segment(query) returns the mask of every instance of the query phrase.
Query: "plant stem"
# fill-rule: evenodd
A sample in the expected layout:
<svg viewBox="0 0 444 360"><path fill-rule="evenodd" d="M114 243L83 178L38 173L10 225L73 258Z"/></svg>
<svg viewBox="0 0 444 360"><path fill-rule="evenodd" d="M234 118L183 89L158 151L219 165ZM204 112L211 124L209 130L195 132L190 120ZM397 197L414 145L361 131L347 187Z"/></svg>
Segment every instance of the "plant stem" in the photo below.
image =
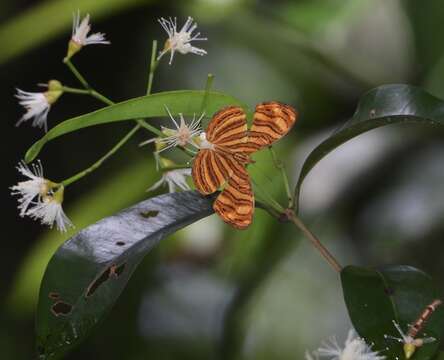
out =
<svg viewBox="0 0 444 360"><path fill-rule="evenodd" d="M90 89L90 94L95 98L108 105L108 106L116 104L114 102L105 96L93 89Z"/></svg>
<svg viewBox="0 0 444 360"><path fill-rule="evenodd" d="M91 94L90 90L85 89L81 89L69 87L67 86L63 86L62 88L63 92L77 94L87 95L91 95Z"/></svg>
<svg viewBox="0 0 444 360"><path fill-rule="evenodd" d="M173 170L181 169L185 169L190 168L190 165L188 164L184 164L180 165L167 166L160 168L161 172L167 172Z"/></svg>
<svg viewBox="0 0 444 360"><path fill-rule="evenodd" d="M288 208L293 208L293 205L294 201L288 178L283 162L277 158L276 154L272 146L269 146L269 150L276 168L280 170L282 179L284 183L285 189L287 195L288 201Z"/></svg>
<svg viewBox="0 0 444 360"><path fill-rule="evenodd" d="M140 124L138 124L130 130L117 144L102 157L98 160L92 165L88 168L69 178L61 182L63 186L67 186L83 177L92 172L102 165L102 163L106 160L121 148L140 128Z"/></svg>
<svg viewBox="0 0 444 360"><path fill-rule="evenodd" d="M84 78L73 64L70 59L65 59L64 62L68 67L70 70L79 81L85 88L86 89L91 89L90 85L88 83L85 78Z"/></svg>
<svg viewBox="0 0 444 360"><path fill-rule="evenodd" d="M156 59L157 47L157 42L155 39L152 44L151 58L149 70L148 80L146 94L150 95L152 90L152 86L154 75L154 73L157 67L158 63Z"/></svg>
<svg viewBox="0 0 444 360"><path fill-rule="evenodd" d="M159 137L163 137L165 136L160 130L144 121L138 120L139 121L140 121L139 125L140 125L144 128L154 133Z"/></svg>
<svg viewBox="0 0 444 360"><path fill-rule="evenodd" d="M200 113L203 113L205 110L209 95L214 79L214 75L210 73L209 73L207 77L207 81L206 81L204 97L202 103L200 111Z"/></svg>
<svg viewBox="0 0 444 360"><path fill-rule="evenodd" d="M320 253L323 258L327 261L336 272L341 273L342 267L339 263L324 245L320 241L306 226L299 217L295 214L293 210L289 209L286 212L288 219L292 221L302 232L305 236Z"/></svg>
<svg viewBox="0 0 444 360"><path fill-rule="evenodd" d="M107 153L88 168L61 182L65 187L82 178L95 170L102 165L102 163L119 150L141 127L145 128L159 136L164 136L161 131L147 123L142 119L136 119L137 124L111 149ZM74 75L84 87L86 89L78 89L64 86L63 90L70 93L90 95L109 106L115 104L112 100L92 88L86 80L68 58L64 61ZM150 72L147 87L147 95L151 94L152 83L157 62L155 60L155 55L157 46L157 42L153 40L152 57L151 55Z"/></svg>
<svg viewBox="0 0 444 360"><path fill-rule="evenodd" d="M269 195L267 191L262 190L257 182L253 179L252 180L252 181L254 185L259 191L258 190L258 195L263 198L264 201L261 202L262 206L263 207L268 211L270 208L274 210L274 213L270 212L273 216L277 215L276 217L278 218L283 214L285 213L285 209L270 195Z"/></svg>

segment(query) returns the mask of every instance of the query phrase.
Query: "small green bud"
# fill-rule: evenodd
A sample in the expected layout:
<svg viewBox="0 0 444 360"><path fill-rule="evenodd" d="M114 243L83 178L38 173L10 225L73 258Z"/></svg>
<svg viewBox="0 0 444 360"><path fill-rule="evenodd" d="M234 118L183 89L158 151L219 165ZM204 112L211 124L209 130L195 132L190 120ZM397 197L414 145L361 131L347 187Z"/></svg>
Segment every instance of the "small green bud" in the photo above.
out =
<svg viewBox="0 0 444 360"><path fill-rule="evenodd" d="M63 93L63 86L61 82L57 80L50 80L48 83L48 90L44 94L49 104L54 104Z"/></svg>
<svg viewBox="0 0 444 360"><path fill-rule="evenodd" d="M69 42L68 47L67 54L64 60L65 62L67 61L78 52L81 50L82 46L83 45L76 42L71 39Z"/></svg>
<svg viewBox="0 0 444 360"><path fill-rule="evenodd" d="M64 186L59 184L58 183L58 187L56 191L54 192L53 197L53 198L57 203L62 204L64 199Z"/></svg>
<svg viewBox="0 0 444 360"><path fill-rule="evenodd" d="M403 347L406 359L410 359L412 357L416 350L416 346L415 345L411 343L407 343L406 345L405 343Z"/></svg>

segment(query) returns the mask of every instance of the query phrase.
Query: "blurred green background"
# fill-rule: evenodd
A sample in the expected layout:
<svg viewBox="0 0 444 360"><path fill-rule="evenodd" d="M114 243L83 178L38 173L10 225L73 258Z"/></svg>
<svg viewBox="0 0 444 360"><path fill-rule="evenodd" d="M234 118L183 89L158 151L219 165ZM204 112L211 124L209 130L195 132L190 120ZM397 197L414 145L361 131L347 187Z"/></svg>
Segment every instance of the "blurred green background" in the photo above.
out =
<svg viewBox="0 0 444 360"><path fill-rule="evenodd" d="M90 46L73 59L92 85L116 101L143 95L152 39L165 40L165 34L156 20L162 16L178 16L180 25L189 14L197 20L200 32L210 40L201 44L209 53L204 57L177 55L171 67L163 61L156 74L154 91L203 87L209 71L216 76L214 88L228 93L254 106L257 102L275 99L295 105L302 114L293 132L276 147L295 180L306 155L353 114L360 96L373 87L388 83L408 83L421 86L437 96L444 97L444 8L441 1L329 0L286 1L221 0L167 1L145 0L1 0L0 5L0 97L2 101L2 223L4 228L0 261L0 343L1 359L26 360L34 357L33 314L41 276L53 251L70 236L48 231L29 219L20 219L9 189L19 178L14 168L28 147L43 134L26 123L17 129L14 125L23 112L13 95L16 87L35 92L37 83L55 78L68 85L77 85L62 61L70 35L72 13L78 9L91 13L94 31L105 31L113 46ZM350 326L337 277L291 225L279 224L258 209L254 225L242 233L231 230L214 216L199 222L163 242L144 262L135 274L113 311L82 346L67 359L272 359L277 360L302 359L305 349L312 349L331 334L342 340ZM303 218L343 264L375 265L408 264L423 269L442 282L442 237L444 213L444 140L441 132L415 126L395 126L373 131L352 140L327 157L310 173L303 187L301 208ZM149 135L141 132L135 140L93 174L68 189L64 205L77 230L149 196L145 191L157 178L150 149L136 146ZM131 124L116 124L82 130L51 142L40 155L48 178L60 181L87 166L109 149ZM49 126L102 106L96 100L66 94L50 111ZM265 151L252 168L253 177L268 191L283 200L282 186L272 169L271 159Z"/></svg>

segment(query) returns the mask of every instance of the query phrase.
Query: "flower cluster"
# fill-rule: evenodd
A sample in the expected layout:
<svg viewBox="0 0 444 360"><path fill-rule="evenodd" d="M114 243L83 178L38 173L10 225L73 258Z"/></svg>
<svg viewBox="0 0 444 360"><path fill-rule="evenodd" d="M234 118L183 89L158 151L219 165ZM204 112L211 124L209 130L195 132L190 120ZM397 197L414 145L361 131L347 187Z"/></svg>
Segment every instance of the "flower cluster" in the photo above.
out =
<svg viewBox="0 0 444 360"><path fill-rule="evenodd" d="M155 142L157 151L160 152L177 146L184 147L189 144L196 147L194 139L199 136L201 132L200 125L201 121L205 114L203 114L198 118L194 115L193 119L190 124L186 124L183 114L179 112L180 123L177 122L166 105L165 108L175 128L162 127L162 134L165 136L150 139L140 144L143 145L150 143Z"/></svg>
<svg viewBox="0 0 444 360"><path fill-rule="evenodd" d="M363 339L357 336L356 332L352 328L349 332L343 348L340 347L335 337L328 342L324 342L322 346L312 353L306 352L306 360L318 360L322 358L332 360L383 360L387 358L385 356L381 356L378 352L372 351L371 347L367 345Z"/></svg>
<svg viewBox="0 0 444 360"><path fill-rule="evenodd" d="M55 223L58 230L64 232L73 225L69 219L65 214L62 207L64 193L64 189L63 185L55 183L43 177L43 168L41 162L35 164L30 167L22 161L17 167L17 170L29 180L19 182L18 184L11 187L12 195L18 196L18 207L20 211L20 217L29 216L36 220L40 220L42 224L48 225L52 228Z"/></svg>
<svg viewBox="0 0 444 360"><path fill-rule="evenodd" d="M96 44L111 44L102 32L91 33L90 14L82 18L79 11L73 15L72 33L64 61L84 86L85 90L66 87L56 80L52 80L42 86L46 87L46 91L38 92L29 92L17 88L16 96L26 111L19 120L17 126L32 119L32 126L48 129L48 114L52 106L65 92L91 94L91 88L73 66L70 59L85 46ZM18 196L18 206L20 217L28 216L50 227L56 226L58 230L65 231L73 225L64 212L62 206L65 188L63 184L69 182L55 183L43 177L43 168L40 162L30 167L22 162L17 167L19 172L28 179L11 187L12 195ZM198 118L194 117L188 125L182 113L179 114L179 121L175 119L167 107L165 106L167 112L174 126L171 128L161 127L161 136L146 141L146 143L154 142L156 147L155 155L157 163L161 165L163 174L160 180L148 190L158 189L161 185L166 184L170 192L191 189L187 183L187 177L191 175L191 169L178 166L168 159L160 158L159 153L174 147L180 147L184 149L189 145L197 147L196 142L201 134L200 123L204 115ZM158 19L168 36L164 48L157 56L157 62L167 53L171 52L169 64L171 64L175 53L205 55L205 50L192 46L191 42L207 40L195 32L197 25L189 16L182 28L177 32L177 18Z"/></svg>
<svg viewBox="0 0 444 360"><path fill-rule="evenodd" d="M176 164L170 160L162 157L159 157L158 154L163 151L178 146L184 148L188 145L198 148L197 141L202 131L200 127L201 120L204 116L204 113L198 118L194 115L193 119L188 125L185 120L183 114L179 113L180 122L178 123L166 106L165 108L170 118L174 125L174 128L162 127L162 131L163 137L158 137L150 139L140 144L143 145L154 142L156 146L156 156L157 164L163 169L173 169L164 171L161 179L150 188L147 190L150 191L155 190L164 184L168 184L169 192L173 192L177 189L186 190L190 189L186 181L186 177L191 175L191 171L189 168L181 169L175 169Z"/></svg>

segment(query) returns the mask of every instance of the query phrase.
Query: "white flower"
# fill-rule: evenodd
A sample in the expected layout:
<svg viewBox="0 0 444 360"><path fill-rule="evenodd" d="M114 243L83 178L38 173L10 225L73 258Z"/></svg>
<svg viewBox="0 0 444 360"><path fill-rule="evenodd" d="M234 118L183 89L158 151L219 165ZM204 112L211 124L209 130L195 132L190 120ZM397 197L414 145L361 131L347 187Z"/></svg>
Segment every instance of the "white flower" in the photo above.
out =
<svg viewBox="0 0 444 360"><path fill-rule="evenodd" d="M50 110L52 104L54 104L63 93L63 88L61 83L56 80L50 80L45 86L49 89L45 92L29 92L17 89L17 94L15 95L19 100L19 104L23 106L26 110L26 112L15 125L18 126L23 122L27 121L33 118L32 127L44 127L45 131L47 131L47 116Z"/></svg>
<svg viewBox="0 0 444 360"><path fill-rule="evenodd" d="M110 41L105 40L105 34L99 32L88 35L91 29L90 19L90 15L88 14L80 21L80 11L73 14L72 36L68 46L68 51L66 56L65 61L69 59L83 47L83 46L95 44L110 44Z"/></svg>
<svg viewBox="0 0 444 360"><path fill-rule="evenodd" d="M47 131L47 116L51 106L47 100L44 93L40 92L27 92L17 88L17 92L16 96L19 100L19 104L23 106L26 110L26 112L16 124L17 127L22 123L32 118L34 118L32 126L37 127L45 127L45 131Z"/></svg>
<svg viewBox="0 0 444 360"><path fill-rule="evenodd" d="M306 354L306 360L317 360L321 358L326 358L330 360L384 360L386 356L380 356L378 352L372 351L370 346L367 345L364 340L357 336L357 335L352 328L349 332L343 348L338 345L337 341L334 337L313 353L313 357L308 351Z"/></svg>
<svg viewBox="0 0 444 360"><path fill-rule="evenodd" d="M200 33L192 34L197 27L197 25L191 17L189 17L179 32L177 30L177 18L170 18L168 19L162 18L158 20L161 25L168 35L168 38L163 49L160 53L157 59L158 60L169 51L171 51L169 63L171 66L175 52L177 51L182 54L192 53L203 56L208 53L204 49L198 48L191 45L191 41L203 41L208 39L200 37Z"/></svg>
<svg viewBox="0 0 444 360"><path fill-rule="evenodd" d="M38 202L34 203L34 207L27 211L26 215L27 215L36 220L40 220L42 224L50 226L51 229L55 223L58 230L62 232L66 232L68 227L72 227L74 226L70 220L63 211L62 204L63 198L61 202L57 195L61 191L63 194L63 187L60 187L54 194L54 196L47 196L43 198Z"/></svg>
<svg viewBox="0 0 444 360"><path fill-rule="evenodd" d="M110 44L110 42L105 39L105 33L95 33L87 36L91 29L90 19L90 15L88 14L84 17L82 21L80 21L80 11L73 15L72 37L71 40L80 46L84 46L94 44Z"/></svg>
<svg viewBox="0 0 444 360"><path fill-rule="evenodd" d="M29 180L19 182L18 184L11 187L12 195L21 196L18 200L19 204L18 207L20 211L20 216L24 217L34 198L44 196L50 188L50 182L43 177L43 168L40 160L37 164L33 164L31 169L26 163L22 162L18 163L17 169L20 173L29 179Z"/></svg>
<svg viewBox="0 0 444 360"><path fill-rule="evenodd" d="M52 228L55 223L58 230L65 232L68 226L74 226L63 211L62 206L64 191L63 185L55 183L43 177L43 168L40 160L37 164L33 164L31 168L23 162L19 163L17 168L20 173L29 179L11 187L12 195L19 196L18 203L18 208L22 217L29 216L34 219L39 219L42 224L48 225Z"/></svg>
<svg viewBox="0 0 444 360"><path fill-rule="evenodd" d="M192 139L197 136L201 133L200 123L205 114L203 113L198 119L194 114L192 122L188 125L186 123L182 113L179 114L180 119L180 123L178 124L167 107L165 107L167 112L175 127L174 129L162 127L162 133L167 136L156 138L150 139L140 144L141 146L155 141L159 148L158 152L166 150L172 147L180 146L185 147L188 143L196 147L196 145Z"/></svg>
<svg viewBox="0 0 444 360"><path fill-rule="evenodd" d="M410 359L413 355L418 347L420 347L426 344L435 342L436 340L434 337L414 338L410 335L404 333L400 325L394 320L392 320L394 325L401 337L400 338L394 337L390 335L384 335L385 338L395 340L403 344L403 348L406 359Z"/></svg>
<svg viewBox="0 0 444 360"><path fill-rule="evenodd" d="M191 169L186 168L184 169L180 169L172 170L168 171L163 174L161 179L146 191L152 191L156 189L165 184L167 184L169 189L170 193L174 192L178 189L187 190L191 189L186 181L186 177L191 175Z"/></svg>

